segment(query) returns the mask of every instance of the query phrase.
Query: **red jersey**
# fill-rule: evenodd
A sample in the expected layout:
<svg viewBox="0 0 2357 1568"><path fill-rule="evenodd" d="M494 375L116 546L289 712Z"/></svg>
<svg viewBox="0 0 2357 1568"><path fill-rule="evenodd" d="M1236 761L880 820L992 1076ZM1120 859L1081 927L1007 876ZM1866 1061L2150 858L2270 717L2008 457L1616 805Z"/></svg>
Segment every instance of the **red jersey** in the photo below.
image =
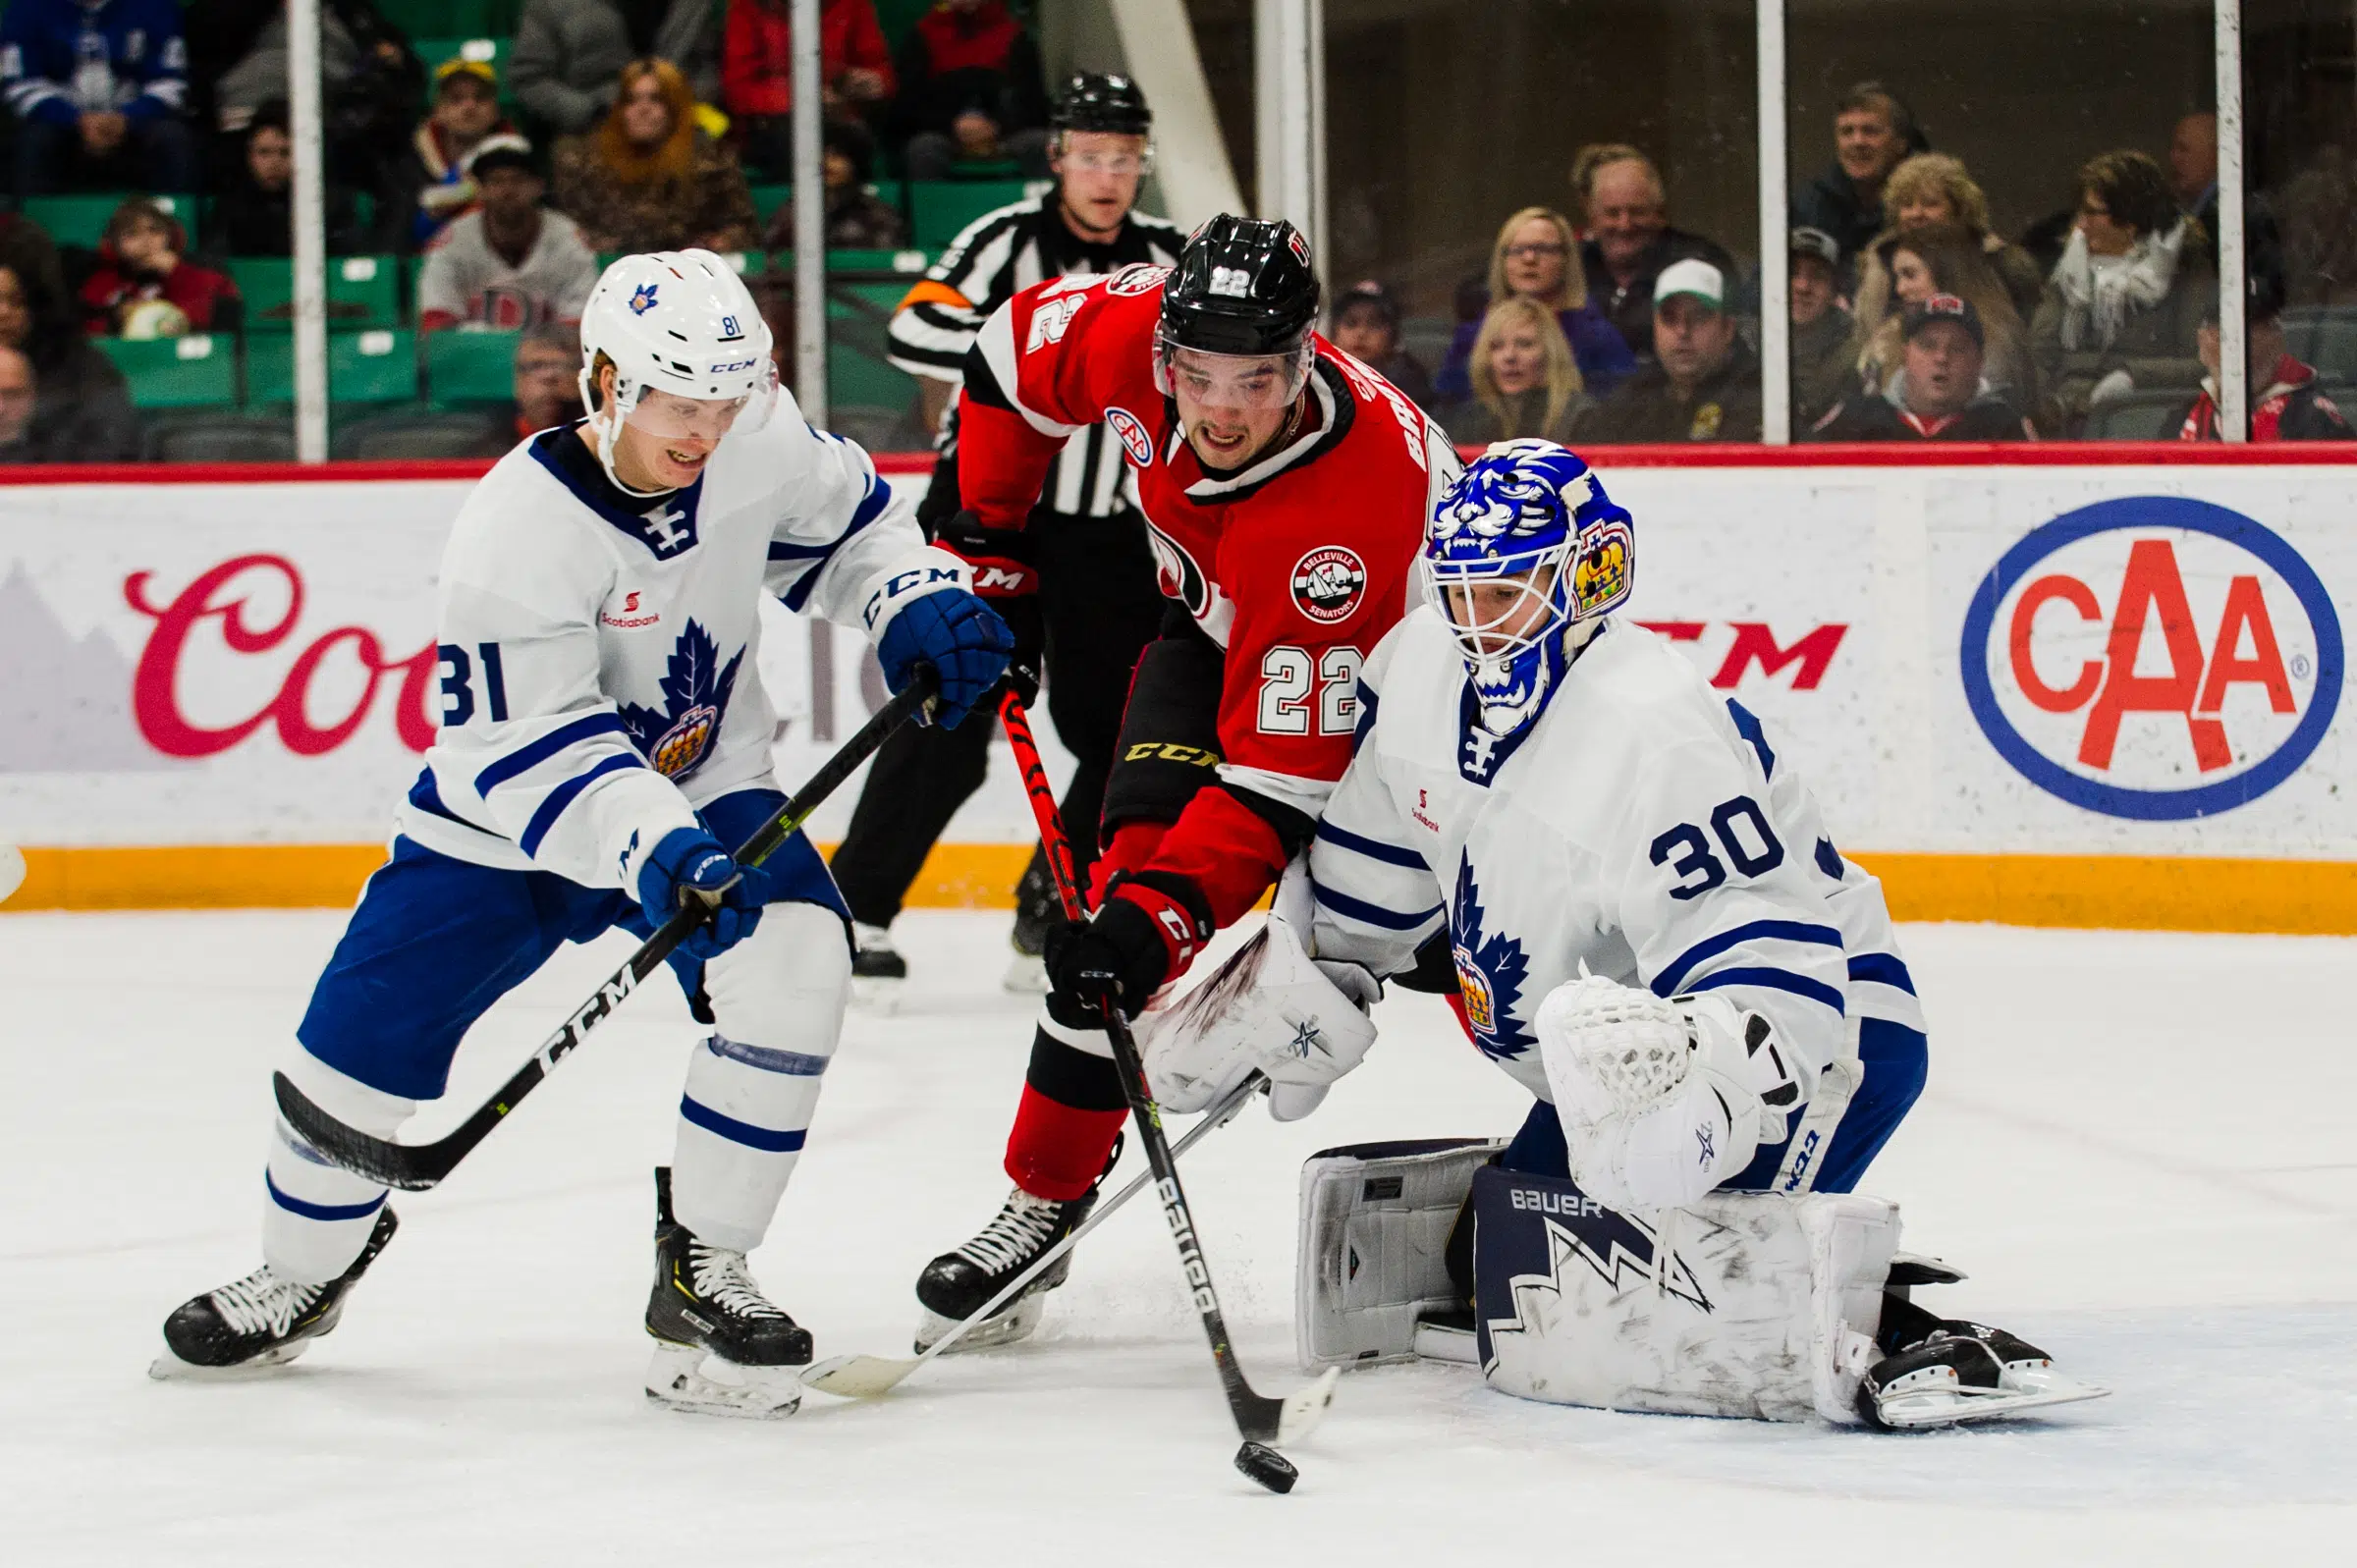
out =
<svg viewBox="0 0 2357 1568"><path fill-rule="evenodd" d="M1175 405L1155 386L1152 351L1168 268L1136 264L1107 277L1054 279L1018 293L984 325L968 363L959 417L960 501L989 528L1020 530L1066 439L1101 421L1119 438L1133 475L1164 589L1225 652L1218 717L1221 784L1201 790L1152 851L1147 867L1184 874L1204 891L1222 926L1251 908L1290 856L1262 800L1314 820L1350 760L1361 660L1411 606L1412 571L1433 504L1461 466L1445 434L1379 373L1317 338L1301 428L1277 450L1235 472L1206 471L1179 430Z"/></svg>

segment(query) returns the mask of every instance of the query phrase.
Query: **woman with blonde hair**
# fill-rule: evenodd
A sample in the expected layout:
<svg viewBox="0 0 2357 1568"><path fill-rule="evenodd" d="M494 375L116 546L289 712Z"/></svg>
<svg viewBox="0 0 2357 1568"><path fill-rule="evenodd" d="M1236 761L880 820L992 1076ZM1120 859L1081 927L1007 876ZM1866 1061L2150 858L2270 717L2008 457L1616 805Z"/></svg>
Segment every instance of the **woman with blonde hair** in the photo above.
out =
<svg viewBox="0 0 2357 1568"><path fill-rule="evenodd" d="M1635 356L1609 320L1589 303L1584 275L1578 263L1576 234L1568 218L1552 208L1530 205L1510 215L1502 226L1493 246L1488 278L1488 299L1492 307L1508 299L1531 299L1554 317L1586 384L1603 394L1636 368ZM1469 366L1474 344L1483 322L1461 322L1434 384L1436 395L1461 400L1470 393Z"/></svg>
<svg viewBox="0 0 2357 1568"><path fill-rule="evenodd" d="M1526 438L1565 441L1575 417L1592 405L1570 347L1554 312L1529 296L1511 296L1492 306L1479 326L1469 353L1470 399L1451 410L1447 423L1453 439L1461 445L1485 446L1496 441Z"/></svg>
<svg viewBox="0 0 2357 1568"><path fill-rule="evenodd" d="M1867 254L1873 259L1855 307L1859 375L1868 393L1889 393L1905 360L1902 319L1905 307L1938 294L1951 295L1973 303L1986 332L1985 379L2019 408L2039 408L2039 382L2023 323L1995 265L1970 227L1955 221L1907 227L1881 237Z"/></svg>
<svg viewBox="0 0 2357 1568"><path fill-rule="evenodd" d="M2021 246L2008 243L1993 231L1986 195L1958 158L1943 153L1919 153L1899 163L1887 180L1882 198L1888 233L1939 223L1956 223L1971 233L1997 272L2018 316L2025 321L2034 313L2045 283L2036 261Z"/></svg>
<svg viewBox="0 0 2357 1568"><path fill-rule="evenodd" d="M589 245L600 252L644 252L696 246L723 252L750 249L757 243L757 218L744 177L735 157L698 128L694 96L681 71L668 61L643 58L622 68L614 106L595 130L561 142L555 151L554 205L576 220Z"/></svg>

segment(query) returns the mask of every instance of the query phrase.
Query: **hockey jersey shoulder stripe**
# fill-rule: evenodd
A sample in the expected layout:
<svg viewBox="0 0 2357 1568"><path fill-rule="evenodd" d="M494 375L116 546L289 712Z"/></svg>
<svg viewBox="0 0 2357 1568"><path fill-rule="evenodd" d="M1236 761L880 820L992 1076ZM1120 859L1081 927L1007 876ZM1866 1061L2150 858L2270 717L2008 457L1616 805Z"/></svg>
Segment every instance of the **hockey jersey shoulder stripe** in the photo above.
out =
<svg viewBox="0 0 2357 1568"><path fill-rule="evenodd" d="M532 855L566 810L580 793L600 778L623 770L643 769L645 765L634 755L613 754L581 773L549 789L516 842L525 855Z"/></svg>
<svg viewBox="0 0 2357 1568"><path fill-rule="evenodd" d="M1721 932L1694 945L1662 968L1651 983L1651 989L1663 998L1674 995L1689 976L1705 962L1738 946L1761 941L1784 941L1839 947L1844 945L1840 932L1833 927L1787 920L1757 920Z"/></svg>
<svg viewBox="0 0 2357 1568"><path fill-rule="evenodd" d="M491 762L478 773L473 783L477 795L487 795L493 787L527 771L583 740L607 733L628 734L619 717L612 711L599 711L571 722Z"/></svg>
<svg viewBox="0 0 2357 1568"><path fill-rule="evenodd" d="M1387 908L1334 890L1313 876L1312 889L1319 903L1334 912L1381 929L1395 931L1414 930L1443 914L1443 907L1438 905L1411 914Z"/></svg>
<svg viewBox="0 0 2357 1568"><path fill-rule="evenodd" d="M1781 968L1751 965L1718 971L1687 988L1689 993L1742 986L1753 986L1781 991L1821 1003L1839 1015L1846 1016L1845 1000L1840 992L1813 978Z"/></svg>
<svg viewBox="0 0 2357 1568"><path fill-rule="evenodd" d="M1318 839L1381 862L1418 871L1429 870L1421 855L1414 850L1381 841L1352 832L1337 825L1330 820L1321 820L1314 833Z"/></svg>
<svg viewBox="0 0 2357 1568"><path fill-rule="evenodd" d="M826 567L842 548L887 513L894 499L890 488L879 476L869 475L868 488L844 530L836 539L822 546L804 546L775 542L770 547L770 560L805 560L809 563L800 576L778 597L790 610L802 611Z"/></svg>
<svg viewBox="0 0 2357 1568"><path fill-rule="evenodd" d="M1874 952L1850 957L1847 964L1848 978L1855 982L1882 984L1904 992L1911 996L1917 994L1910 972L1904 962L1893 953Z"/></svg>

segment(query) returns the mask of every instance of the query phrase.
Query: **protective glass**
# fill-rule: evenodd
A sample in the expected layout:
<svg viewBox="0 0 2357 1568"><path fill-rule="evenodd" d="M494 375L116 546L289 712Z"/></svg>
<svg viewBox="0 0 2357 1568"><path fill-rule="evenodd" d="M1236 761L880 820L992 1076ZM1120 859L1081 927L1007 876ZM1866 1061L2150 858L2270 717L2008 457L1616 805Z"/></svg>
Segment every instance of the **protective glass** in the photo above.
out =
<svg viewBox="0 0 2357 1568"><path fill-rule="evenodd" d="M647 436L660 441L687 440L717 442L725 437L763 393L758 391L730 400L698 400L651 389L644 392L626 415L626 423Z"/></svg>
<svg viewBox="0 0 2357 1568"><path fill-rule="evenodd" d="M1466 658L1473 662L1498 662L1538 644L1562 622L1563 612L1555 590L1571 546L1568 541L1543 550L1515 556L1461 563L1426 560L1429 594Z"/></svg>
<svg viewBox="0 0 2357 1568"><path fill-rule="evenodd" d="M1194 406L1263 411L1288 406L1299 396L1306 381L1313 351L1306 335L1299 350L1290 352L1253 355L1219 354L1180 347L1158 329L1155 350L1157 387L1169 396L1183 396Z"/></svg>

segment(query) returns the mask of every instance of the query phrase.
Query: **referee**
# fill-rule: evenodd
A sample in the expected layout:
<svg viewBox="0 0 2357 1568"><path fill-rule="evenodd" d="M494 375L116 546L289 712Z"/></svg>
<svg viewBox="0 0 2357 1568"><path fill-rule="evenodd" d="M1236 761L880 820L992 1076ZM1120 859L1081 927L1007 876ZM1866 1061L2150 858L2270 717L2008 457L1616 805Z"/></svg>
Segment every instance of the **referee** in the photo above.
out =
<svg viewBox="0 0 2357 1568"><path fill-rule="evenodd" d="M1052 277L1107 275L1130 263L1175 265L1186 236L1173 225L1133 213L1140 182L1151 166L1150 110L1136 85L1124 77L1085 73L1072 77L1053 107L1050 190L986 214L967 227L902 302L889 328L890 362L917 377L925 419L941 425L937 464L919 518L931 536L1014 573L1036 573L1038 592L991 599L1016 632L1018 660L1042 671L1055 732L1078 762L1061 805L1083 881L1098 849L1095 832L1131 671L1159 626L1164 604L1120 443L1102 424L1070 437L1021 533L977 530L959 509L956 402L967 351L989 316L1018 291ZM866 1003L890 1008L906 970L888 930L934 841L985 775L993 727L984 715L953 730L904 726L879 752L832 868L855 921L854 989ZM1010 989L1043 989L1040 944L1060 910L1043 862L1036 852L1017 890Z"/></svg>

